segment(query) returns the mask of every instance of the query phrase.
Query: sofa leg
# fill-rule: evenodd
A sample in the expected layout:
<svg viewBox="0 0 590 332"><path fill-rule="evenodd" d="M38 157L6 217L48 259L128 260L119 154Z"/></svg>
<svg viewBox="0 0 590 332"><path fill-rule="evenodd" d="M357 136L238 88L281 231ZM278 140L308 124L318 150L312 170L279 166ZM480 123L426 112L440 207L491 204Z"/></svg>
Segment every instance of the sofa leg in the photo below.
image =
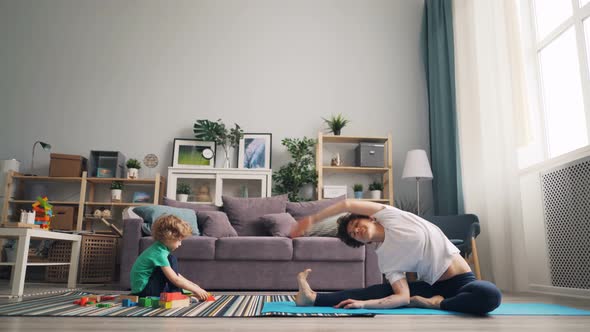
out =
<svg viewBox="0 0 590 332"><path fill-rule="evenodd" d="M479 262L475 238L472 237L471 240L472 249L471 258L472 258L475 271L476 278L481 281L481 272Z"/></svg>

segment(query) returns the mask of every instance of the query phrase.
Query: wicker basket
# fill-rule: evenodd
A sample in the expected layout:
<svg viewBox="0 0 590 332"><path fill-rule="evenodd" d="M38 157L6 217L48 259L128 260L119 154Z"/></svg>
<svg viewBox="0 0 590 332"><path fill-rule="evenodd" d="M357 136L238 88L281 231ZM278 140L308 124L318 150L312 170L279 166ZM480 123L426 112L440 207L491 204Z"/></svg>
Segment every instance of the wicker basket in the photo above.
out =
<svg viewBox="0 0 590 332"><path fill-rule="evenodd" d="M115 270L117 247L117 237L109 235L88 234L82 234L81 249L79 261L78 283L112 282ZM56 241L52 246L49 251L48 257L50 262L70 262L71 242L67 241ZM67 282L69 266L48 266L46 269L46 281L51 282Z"/></svg>

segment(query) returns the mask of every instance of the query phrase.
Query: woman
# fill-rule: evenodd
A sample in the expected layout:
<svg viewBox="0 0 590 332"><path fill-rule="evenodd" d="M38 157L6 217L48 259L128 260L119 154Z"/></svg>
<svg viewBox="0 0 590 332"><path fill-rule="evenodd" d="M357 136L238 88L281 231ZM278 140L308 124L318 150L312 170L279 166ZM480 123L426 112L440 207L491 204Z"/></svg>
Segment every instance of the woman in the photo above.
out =
<svg viewBox="0 0 590 332"><path fill-rule="evenodd" d="M296 298L297 306L334 306L338 308L395 308L405 306L446 310L475 314L485 314L497 308L501 301L501 294L498 288L490 282L477 280L457 248L451 243L437 226L411 213L389 206L376 203L351 200L344 200L301 220L291 233L291 237L302 236L313 223L343 212L350 212L338 220L338 236L347 246L358 247L368 243L376 243L379 268L389 282L360 289L348 290L332 293L317 293L312 290L307 282L307 277L311 270L306 270L298 274L299 291ZM406 272L416 272L420 281L407 283Z"/></svg>

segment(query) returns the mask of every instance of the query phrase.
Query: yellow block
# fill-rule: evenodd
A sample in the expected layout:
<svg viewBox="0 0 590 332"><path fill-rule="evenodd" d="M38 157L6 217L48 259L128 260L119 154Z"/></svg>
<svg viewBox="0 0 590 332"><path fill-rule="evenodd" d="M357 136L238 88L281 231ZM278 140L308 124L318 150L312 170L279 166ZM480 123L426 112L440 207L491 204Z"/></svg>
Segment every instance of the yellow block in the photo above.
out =
<svg viewBox="0 0 590 332"><path fill-rule="evenodd" d="M160 308L167 309L177 308L186 307L190 305L190 298L185 298L187 299L168 301L169 302L163 301L159 301L160 307Z"/></svg>

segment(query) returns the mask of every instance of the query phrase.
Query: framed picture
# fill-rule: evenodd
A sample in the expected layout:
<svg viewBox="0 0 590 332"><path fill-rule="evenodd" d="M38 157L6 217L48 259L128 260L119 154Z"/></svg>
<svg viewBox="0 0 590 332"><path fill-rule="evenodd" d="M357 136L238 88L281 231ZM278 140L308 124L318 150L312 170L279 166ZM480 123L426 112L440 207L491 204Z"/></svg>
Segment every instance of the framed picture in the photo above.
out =
<svg viewBox="0 0 590 332"><path fill-rule="evenodd" d="M151 196L148 193L144 192L134 192L133 197L133 203L148 203L152 202Z"/></svg>
<svg viewBox="0 0 590 332"><path fill-rule="evenodd" d="M257 169L255 168L270 169L271 167L272 133L245 133L239 144L238 157L238 168Z"/></svg>
<svg viewBox="0 0 590 332"><path fill-rule="evenodd" d="M215 142L201 141L193 139L188 139L174 138L172 166L174 167L189 168L210 168L214 167L215 161L215 153L216 147Z"/></svg>

